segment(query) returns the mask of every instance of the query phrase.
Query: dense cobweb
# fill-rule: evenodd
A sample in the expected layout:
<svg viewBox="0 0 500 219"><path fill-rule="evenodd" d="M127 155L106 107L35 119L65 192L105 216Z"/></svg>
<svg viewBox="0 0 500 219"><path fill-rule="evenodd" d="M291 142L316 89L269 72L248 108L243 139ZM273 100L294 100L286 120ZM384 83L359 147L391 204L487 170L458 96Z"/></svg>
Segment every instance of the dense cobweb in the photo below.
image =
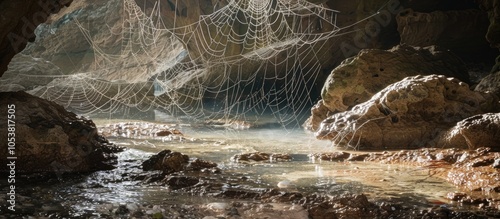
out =
<svg viewBox="0 0 500 219"><path fill-rule="evenodd" d="M311 94L322 82L316 83L322 64L319 57L323 56L324 50L318 49L327 46L328 40L351 31L353 25L341 27L337 26L337 11L303 0L229 0L225 6L214 5L213 13L200 16L196 22L182 25L177 21L183 12L175 12L173 26L167 27L161 9L162 1L158 1L152 10L146 14L133 0L121 0L123 17L121 27L117 30L110 30L110 34L119 35L121 39L120 52L110 53L103 50L90 31L75 18L75 22L95 53L91 71L67 75L49 76L55 78L48 85L35 87L28 92L56 102L72 110L82 114L88 114L119 111L125 108L135 108L141 111L160 110L174 116L184 116L199 120L222 119L228 122L235 120L246 120L265 114L271 115L283 125L300 125L314 101ZM171 55L159 59L156 54L150 54L150 48L160 47ZM135 74L119 75L120 69L132 68L140 69Z"/></svg>

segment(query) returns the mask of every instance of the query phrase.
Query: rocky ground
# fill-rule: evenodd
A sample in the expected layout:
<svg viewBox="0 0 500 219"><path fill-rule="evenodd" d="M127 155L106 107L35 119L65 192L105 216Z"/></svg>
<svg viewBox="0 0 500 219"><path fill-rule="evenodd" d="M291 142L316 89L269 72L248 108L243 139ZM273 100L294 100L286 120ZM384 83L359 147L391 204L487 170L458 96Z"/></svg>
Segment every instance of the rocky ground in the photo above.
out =
<svg viewBox="0 0 500 219"><path fill-rule="evenodd" d="M157 203L108 203L98 204L96 208L76 212L70 207L72 202L83 200L73 200L61 201L61 194L53 193L38 182L42 179L35 175L25 179L22 188L34 184L18 198L21 204L16 215L5 215L0 218L14 218L21 215L31 215L39 217L56 218L74 217L79 218L202 218L206 219L223 218L346 218L489 218L500 217L500 200L492 198L484 192L496 193L500 191L498 176L500 157L499 153L489 152L488 148L483 148L472 151L453 149L429 149L377 152L342 152L315 154L310 155L311 159L321 160L325 162L366 162L383 163L389 165L405 165L429 169L429 177L442 177L457 186L457 192L448 194L448 198L457 206L449 206L443 203L431 203L427 206L416 206L408 202L403 198L369 198L363 194L347 193L332 196L316 192L309 192L265 186L244 174L226 173L217 167L215 163L190 157L184 154L167 150L158 153L144 160L123 160L116 168L125 170L118 179L111 172L93 175L64 175L62 179L66 185L84 188L93 188L106 187L108 183L126 182L144 186L144 190L153 185L167 188L169 195ZM268 162L271 154L257 152L248 154L237 154L234 158L255 157L252 162ZM174 198L179 196L207 200L205 201L187 201L180 203L169 201L169 197ZM44 179L48 184L61 183L61 178ZM286 159L286 154L274 155L281 158L283 162L294 162ZM95 179L82 181L86 176ZM5 205L6 200L1 199L1 206ZM71 197L71 194L64 194L64 197ZM459 174L469 174L466 178Z"/></svg>

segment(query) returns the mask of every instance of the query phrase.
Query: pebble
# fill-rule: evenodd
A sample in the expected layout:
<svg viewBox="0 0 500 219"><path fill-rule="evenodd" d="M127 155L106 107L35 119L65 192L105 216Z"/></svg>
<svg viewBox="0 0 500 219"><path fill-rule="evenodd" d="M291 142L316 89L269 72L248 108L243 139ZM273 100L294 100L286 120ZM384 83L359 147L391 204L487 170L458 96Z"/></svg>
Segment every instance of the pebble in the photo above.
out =
<svg viewBox="0 0 500 219"><path fill-rule="evenodd" d="M493 168L500 168L500 158L496 158L498 159L495 159L492 165Z"/></svg>
<svg viewBox="0 0 500 219"><path fill-rule="evenodd" d="M131 203L132 204L127 204L126 206L128 210L132 212L137 210L139 207L138 208L137 204Z"/></svg>
<svg viewBox="0 0 500 219"><path fill-rule="evenodd" d="M226 203L222 202L213 202L215 203L211 203L207 204L207 208L213 210L224 210L230 206Z"/></svg>
<svg viewBox="0 0 500 219"><path fill-rule="evenodd" d="M286 180L278 182L277 186L279 187L277 188L288 188L293 187L293 185L290 181Z"/></svg>

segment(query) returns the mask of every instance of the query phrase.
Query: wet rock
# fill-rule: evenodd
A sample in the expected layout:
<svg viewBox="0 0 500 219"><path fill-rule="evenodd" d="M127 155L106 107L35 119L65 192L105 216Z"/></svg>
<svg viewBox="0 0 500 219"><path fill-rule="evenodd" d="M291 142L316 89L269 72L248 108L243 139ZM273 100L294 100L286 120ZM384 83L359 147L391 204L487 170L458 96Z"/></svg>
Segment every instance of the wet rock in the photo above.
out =
<svg viewBox="0 0 500 219"><path fill-rule="evenodd" d="M143 162L142 167L143 165L143 170L147 171L152 170L160 170L166 174L174 172L178 172L185 169L189 161L189 157L188 156L178 152L173 152L169 150L164 150L162 151Z"/></svg>
<svg viewBox="0 0 500 219"><path fill-rule="evenodd" d="M246 121L241 120L229 119L219 119L215 120L208 120L204 122L205 125L210 127L219 128L225 128L239 130L245 130L250 128L254 126L254 124L252 124Z"/></svg>
<svg viewBox="0 0 500 219"><path fill-rule="evenodd" d="M340 152L327 153L313 154L309 156L313 158L315 159L318 159L326 161L343 161L351 156L351 154L346 152L342 152L338 151Z"/></svg>
<svg viewBox="0 0 500 219"><path fill-rule="evenodd" d="M500 170L494 167L494 163L496 159L500 158L500 153L496 152L482 153L475 151L470 151L468 158L457 161L447 173L446 178L449 182L466 191L474 191L493 192L495 188L500 188Z"/></svg>
<svg viewBox="0 0 500 219"><path fill-rule="evenodd" d="M117 215L121 215L128 214L130 212L125 205L121 205L116 209L112 211Z"/></svg>
<svg viewBox="0 0 500 219"><path fill-rule="evenodd" d="M238 209L233 207L233 208L230 209L230 212L227 213L228 216L240 216L240 215L238 211Z"/></svg>
<svg viewBox="0 0 500 219"><path fill-rule="evenodd" d="M260 162L264 161L267 162L292 161L292 157L288 154L284 154L274 153L271 154L262 152L255 152L251 153L235 155L231 158L232 161L237 162L247 162L251 161Z"/></svg>
<svg viewBox="0 0 500 219"><path fill-rule="evenodd" d="M182 132L177 129L173 127L175 125L157 123L141 122L123 122L119 123L110 124L99 127L99 133L107 137L118 137L137 138L141 138L148 137L146 138L163 137L168 137L173 138L184 139Z"/></svg>
<svg viewBox="0 0 500 219"><path fill-rule="evenodd" d="M253 191L249 191L239 190L229 189L231 190L227 190L223 191L216 195L216 197L228 198L235 199L254 199L259 197L260 195L260 193Z"/></svg>
<svg viewBox="0 0 500 219"><path fill-rule="evenodd" d="M137 218L141 218L145 215L144 214L141 210L135 210L137 211L132 211L134 212L130 213L130 216Z"/></svg>
<svg viewBox="0 0 500 219"><path fill-rule="evenodd" d="M209 169L217 167L217 164L213 162L202 160L197 158L192 161L190 161L186 168L188 170L200 171L204 169Z"/></svg>
<svg viewBox="0 0 500 219"><path fill-rule="evenodd" d="M454 201L459 201L468 196L464 193L456 192L450 192L452 193L448 193L447 196L448 199Z"/></svg>
<svg viewBox="0 0 500 219"><path fill-rule="evenodd" d="M462 150L454 148L450 149L423 148L416 150L404 150L391 152L387 151L380 153L355 153L365 159L358 159L367 162L375 162L387 164L399 164L428 169L431 175L446 180L463 191L481 191L486 194L496 192L500 192L500 170L499 168L500 152L491 152L489 148L479 148L475 150ZM465 193L450 193L447 197L451 200L457 201L462 199ZM319 159L322 157L328 158L329 153L324 154L314 154L313 156ZM493 200L488 201L490 204ZM478 204L474 201L474 205Z"/></svg>
<svg viewBox="0 0 500 219"><path fill-rule="evenodd" d="M186 176L169 176L162 180L162 182L170 188L174 190L193 186L199 183L200 180L198 178Z"/></svg>
<svg viewBox="0 0 500 219"><path fill-rule="evenodd" d="M8 141L8 128L0 129L0 142L11 142L16 144L10 151L6 149L0 151L0 162L8 163L6 159L10 156L16 156L16 173L67 173L84 172L108 169L112 169L116 159L113 153L124 149L115 146L98 134L95 124L90 120L80 117L73 113L67 111L61 106L49 101L21 92L0 93L0 105L4 107L11 106L12 110L8 115L7 109L1 113L0 123L8 124L7 119L10 114L11 125L15 123L15 136ZM6 173L9 167L5 165L0 168L0 172Z"/></svg>
<svg viewBox="0 0 500 219"><path fill-rule="evenodd" d="M166 130L158 131L156 134L156 136L162 137L166 136L175 135L181 135L183 134L179 131L174 129L175 130L170 131L172 130Z"/></svg>
<svg viewBox="0 0 500 219"><path fill-rule="evenodd" d="M202 160L197 158L191 161L188 156L178 152L173 152L169 150L163 150L157 154L153 155L148 159L142 163L142 169L145 171L157 170L161 170L163 175L171 174L171 173L183 171L197 171L210 172L215 173L221 171L217 168L217 164L212 162ZM204 171L208 169L210 171Z"/></svg>
<svg viewBox="0 0 500 219"><path fill-rule="evenodd" d="M483 147L489 147L493 151L500 151L500 113L488 113L486 114L476 115L463 120L458 123L440 136L437 141L437 147L451 147L475 149Z"/></svg>
<svg viewBox="0 0 500 219"><path fill-rule="evenodd" d="M436 144L435 138L442 132L453 126L458 122L470 116L492 111L498 107L498 103L492 95L471 91L468 85L456 79L437 75L409 77L388 86L367 101L354 107L350 110L332 115L322 122L320 128L316 134L317 138L330 140L337 146L359 149L414 148Z"/></svg>
<svg viewBox="0 0 500 219"><path fill-rule="evenodd" d="M289 188L294 187L294 183L293 185L290 181L287 180L282 181L278 182L277 187L280 188Z"/></svg>
<svg viewBox="0 0 500 219"><path fill-rule="evenodd" d="M348 161L364 161L367 157L371 156L368 154L352 154L345 160Z"/></svg>

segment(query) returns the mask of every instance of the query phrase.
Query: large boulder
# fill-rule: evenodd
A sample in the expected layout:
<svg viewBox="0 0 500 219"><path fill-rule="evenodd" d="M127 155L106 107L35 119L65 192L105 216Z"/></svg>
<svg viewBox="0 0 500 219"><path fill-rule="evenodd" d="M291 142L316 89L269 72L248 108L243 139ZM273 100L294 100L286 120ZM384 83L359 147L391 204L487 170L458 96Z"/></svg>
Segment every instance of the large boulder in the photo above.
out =
<svg viewBox="0 0 500 219"><path fill-rule="evenodd" d="M498 96L500 96L500 69L498 72L490 74L481 79L481 81L476 85L475 89L476 91L485 92L490 92L494 93Z"/></svg>
<svg viewBox="0 0 500 219"><path fill-rule="evenodd" d="M438 72L441 74L452 77L456 77L464 81L468 81L469 77L465 66L461 60L451 52L442 50L433 46L421 48L404 45L399 45L389 50L367 49L360 52L356 57L346 60L331 72L326 81L323 87L322 94L322 99L312 110L312 115L303 126L312 131L316 131L321 121L331 114L348 110L357 104L367 101L376 93L380 91L390 84L399 81L408 76L432 74Z"/></svg>
<svg viewBox="0 0 500 219"><path fill-rule="evenodd" d="M188 156L178 152L173 152L169 150L164 150L154 155L147 160L143 162L142 166L144 171L157 170L161 170L166 173L177 172L183 170L187 165L189 161L189 157Z"/></svg>
<svg viewBox="0 0 500 219"><path fill-rule="evenodd" d="M437 147L453 147L475 149L483 147L491 148L494 151L500 151L500 113L488 113L486 114L476 115L465 119L459 122L437 139Z"/></svg>
<svg viewBox="0 0 500 219"><path fill-rule="evenodd" d="M388 50L369 49L361 51L356 57L346 60L339 66L332 71L324 85L322 92L322 97L324 105L332 112L341 112L349 109L356 105L369 99L376 93L380 91L390 84L399 81L405 77L417 75L425 75L437 73L451 77L455 77L463 81L468 82L469 78L467 70L462 61L458 57L451 53L432 46L423 48L400 45Z"/></svg>
<svg viewBox="0 0 500 219"><path fill-rule="evenodd" d="M164 150L152 156L141 164L144 171L161 170L162 174L166 175L177 172L184 171L200 171L209 170L214 172L218 172L217 164L209 161L205 161L197 158L192 160L186 155L179 152L175 152L170 150Z"/></svg>
<svg viewBox="0 0 500 219"><path fill-rule="evenodd" d="M67 111L61 106L23 92L6 92L0 94L0 105L3 109L0 114L0 124L5 127L0 128L0 141L4 146L0 153L0 161L4 164L15 160L15 169L17 173L35 173L46 172L50 173L75 172L86 172L113 168L112 164L116 158L112 153L119 150L98 134L94 122ZM0 172L9 172L9 166L1 165ZM11 160L7 157L17 158Z"/></svg>
<svg viewBox="0 0 500 219"><path fill-rule="evenodd" d="M322 122L316 136L320 139L330 139L335 145L360 149L393 149L414 148L435 145L434 139L442 132L453 126L458 122L471 116L496 110L499 106L497 97L493 94L471 91L467 84L456 79L437 75L408 77L383 89L366 102L356 105L350 110L332 115Z"/></svg>

